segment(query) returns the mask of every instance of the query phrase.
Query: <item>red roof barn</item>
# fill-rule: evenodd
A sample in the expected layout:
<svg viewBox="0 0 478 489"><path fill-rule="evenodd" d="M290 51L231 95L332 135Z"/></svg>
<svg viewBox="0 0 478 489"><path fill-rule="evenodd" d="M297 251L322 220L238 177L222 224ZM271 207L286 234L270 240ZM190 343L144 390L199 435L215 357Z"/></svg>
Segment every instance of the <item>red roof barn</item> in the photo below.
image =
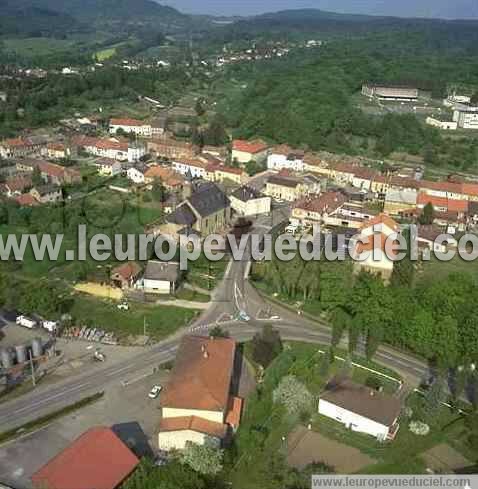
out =
<svg viewBox="0 0 478 489"><path fill-rule="evenodd" d="M139 463L138 459L110 428L102 427L95 427L84 433L69 446L36 472L31 478L35 487L42 489L113 489L120 485L133 471Z"/></svg>

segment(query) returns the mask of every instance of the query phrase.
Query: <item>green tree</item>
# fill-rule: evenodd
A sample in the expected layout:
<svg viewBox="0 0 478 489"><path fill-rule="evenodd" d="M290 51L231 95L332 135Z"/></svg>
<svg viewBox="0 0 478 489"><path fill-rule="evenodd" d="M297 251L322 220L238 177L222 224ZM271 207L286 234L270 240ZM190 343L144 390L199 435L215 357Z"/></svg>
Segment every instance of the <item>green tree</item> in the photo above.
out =
<svg viewBox="0 0 478 489"><path fill-rule="evenodd" d="M290 415L298 415L304 412L310 412L313 406L313 397L307 389L308 388L293 375L289 375L282 378L278 386L273 392L273 399L274 403L280 404L284 405L287 411Z"/></svg>
<svg viewBox="0 0 478 489"><path fill-rule="evenodd" d="M164 202L166 194L164 187L161 180L160 179L156 179L153 184L152 193L154 199L158 202Z"/></svg>
<svg viewBox="0 0 478 489"><path fill-rule="evenodd" d="M430 202L425 205L425 206L420 216L419 215L419 220L420 224L425 225L429 225L433 224L435 215L433 204Z"/></svg>
<svg viewBox="0 0 478 489"><path fill-rule="evenodd" d="M35 166L32 175L32 182L34 186L38 186L44 184L44 181L41 174L40 170L38 166Z"/></svg>
<svg viewBox="0 0 478 489"><path fill-rule="evenodd" d="M273 329L271 325L268 324L263 326L262 332L255 335L252 341L252 352L253 360L265 368L282 352L282 343L279 332Z"/></svg>

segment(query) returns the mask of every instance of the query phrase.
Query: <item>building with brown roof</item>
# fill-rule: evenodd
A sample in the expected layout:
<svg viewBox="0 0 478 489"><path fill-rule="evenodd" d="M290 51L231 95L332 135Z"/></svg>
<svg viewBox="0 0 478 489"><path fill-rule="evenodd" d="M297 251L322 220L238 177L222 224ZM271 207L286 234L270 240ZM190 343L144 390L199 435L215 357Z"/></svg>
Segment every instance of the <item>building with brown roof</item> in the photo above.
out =
<svg viewBox="0 0 478 489"><path fill-rule="evenodd" d="M399 427L398 419L401 411L401 404L398 398L388 395L365 386L353 382L349 379L334 378L330 381L325 390L320 396L318 410L320 414L333 419L343 424L351 430L368 434L382 441L393 439L398 431Z"/></svg>
<svg viewBox="0 0 478 489"><path fill-rule="evenodd" d="M182 341L177 354L170 381L161 395L162 418L158 439L160 448L166 450L184 448L187 441L203 444L211 441L219 445L227 434L228 428L227 419L233 420L235 428L239 423L241 406L237 401L231 400L231 389L234 372L235 352L235 341L228 338L214 338L194 336L185 336Z"/></svg>
<svg viewBox="0 0 478 489"><path fill-rule="evenodd" d="M152 154L158 157L166 158L173 160L185 158L188 159L194 159L199 150L200 149L188 142L180 141L167 137L160 137L147 142L147 151Z"/></svg>
<svg viewBox="0 0 478 489"><path fill-rule="evenodd" d="M139 463L138 459L110 428L98 427L88 430L64 450L37 471L31 478L35 487L39 489L115 489L133 472Z"/></svg>
<svg viewBox="0 0 478 489"><path fill-rule="evenodd" d="M145 179L145 183L152 183L157 180L161 181L162 185L168 190L173 191L182 189L186 182L182 175L175 171L169 168L162 166L153 166L148 168L144 174Z"/></svg>

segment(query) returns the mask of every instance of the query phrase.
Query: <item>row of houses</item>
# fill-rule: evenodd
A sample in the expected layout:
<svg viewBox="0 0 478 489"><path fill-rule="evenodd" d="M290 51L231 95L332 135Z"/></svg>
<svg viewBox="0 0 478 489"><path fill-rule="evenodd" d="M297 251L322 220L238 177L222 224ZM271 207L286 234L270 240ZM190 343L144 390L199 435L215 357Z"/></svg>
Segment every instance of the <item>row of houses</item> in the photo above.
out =
<svg viewBox="0 0 478 489"><path fill-rule="evenodd" d="M80 136L73 139L77 147L92 155L99 157L113 159L111 160L134 162L139 161L146 153L146 147L140 143L127 141L120 138L111 138L107 139L101 138L95 138L84 136Z"/></svg>

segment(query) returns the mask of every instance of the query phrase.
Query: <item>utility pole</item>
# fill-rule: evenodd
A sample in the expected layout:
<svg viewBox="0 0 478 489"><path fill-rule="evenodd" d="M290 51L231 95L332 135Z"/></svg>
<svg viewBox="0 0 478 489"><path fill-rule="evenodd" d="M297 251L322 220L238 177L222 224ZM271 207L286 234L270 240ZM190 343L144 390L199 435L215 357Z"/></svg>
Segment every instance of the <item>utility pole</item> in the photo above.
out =
<svg viewBox="0 0 478 489"><path fill-rule="evenodd" d="M29 359L31 371L32 381L32 383L34 387L36 386L36 382L34 368L34 364L31 350L29 350Z"/></svg>

